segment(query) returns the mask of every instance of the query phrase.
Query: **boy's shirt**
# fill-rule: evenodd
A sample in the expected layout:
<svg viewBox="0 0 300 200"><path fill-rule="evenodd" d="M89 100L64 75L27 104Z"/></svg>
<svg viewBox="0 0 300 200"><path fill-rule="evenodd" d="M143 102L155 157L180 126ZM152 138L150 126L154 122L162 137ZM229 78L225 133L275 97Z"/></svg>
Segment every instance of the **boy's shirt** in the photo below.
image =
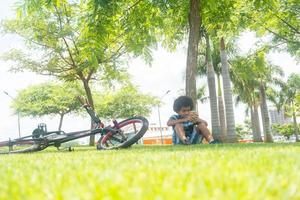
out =
<svg viewBox="0 0 300 200"><path fill-rule="evenodd" d="M189 121L181 123L183 124L183 127L186 135L192 134L192 133L194 129L194 125L196 125L192 122ZM183 116L176 114L174 116L173 114L170 118L170 120L175 120L182 119L183 117ZM175 126L172 126L173 128L174 133L176 131L174 130Z"/></svg>

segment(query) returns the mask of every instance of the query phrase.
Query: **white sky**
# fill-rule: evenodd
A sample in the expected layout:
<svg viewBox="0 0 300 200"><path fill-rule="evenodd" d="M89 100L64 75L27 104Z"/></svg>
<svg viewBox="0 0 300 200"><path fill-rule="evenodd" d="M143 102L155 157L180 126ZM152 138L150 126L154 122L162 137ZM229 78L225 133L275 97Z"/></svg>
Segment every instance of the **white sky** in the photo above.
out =
<svg viewBox="0 0 300 200"><path fill-rule="evenodd" d="M147 65L140 59L133 59L129 64L129 71L132 76L133 82L139 86L140 90L146 93L158 96L164 95L166 91L171 90L171 92L162 98L164 105L161 106L161 113L162 125L164 126L170 115L173 113L172 108L173 100L180 94L180 90L184 89L184 74L186 63L186 48L183 47L175 52L170 53L159 47L153 54L154 60L151 67ZM14 138L18 136L17 117L10 108L11 100L3 91L7 91L13 97L17 95L18 91L27 87L27 86L39 83L48 80L48 77L38 75L31 73L20 73L16 74L8 72L10 64L0 60L0 141L9 137ZM43 122L47 123L48 130L57 130L59 119L57 118L46 117L39 119L25 118L21 118L21 131L22 135L26 135L31 134L32 130L36 128L37 124ZM287 75L291 73L300 73L300 68L293 59L286 53L271 53L268 57L273 63L282 67ZM67 132L89 128L89 117L85 118L70 116L66 116L62 129ZM0 55L12 48L22 47L22 40L16 36L10 35L0 35ZM239 46L244 53L248 51L254 45L257 40L254 33L243 33L239 42ZM15 16L11 6L17 0L2 0L0 3L0 20L6 19ZM209 103L199 105L200 117L210 122L210 118ZM244 119L245 114L243 106L239 106L235 110L236 123L242 123ZM152 116L148 118L151 124L158 124L158 115L157 108L153 108ZM205 83L205 79L200 81Z"/></svg>

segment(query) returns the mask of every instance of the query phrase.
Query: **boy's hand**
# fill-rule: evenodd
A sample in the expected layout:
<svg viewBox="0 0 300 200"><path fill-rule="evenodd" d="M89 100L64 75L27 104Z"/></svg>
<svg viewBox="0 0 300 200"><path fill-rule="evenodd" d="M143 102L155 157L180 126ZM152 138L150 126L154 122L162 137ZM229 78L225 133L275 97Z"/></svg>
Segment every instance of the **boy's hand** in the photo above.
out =
<svg viewBox="0 0 300 200"><path fill-rule="evenodd" d="M182 139L182 143L185 145L190 145L191 143L188 139L184 139L183 141Z"/></svg>
<svg viewBox="0 0 300 200"><path fill-rule="evenodd" d="M199 119L198 114L195 112L190 112L188 116L187 117L187 121L194 122L192 123L197 123Z"/></svg>
<svg viewBox="0 0 300 200"><path fill-rule="evenodd" d="M185 137L180 138L180 139L182 143L183 144L187 145L191 144L189 140L184 136Z"/></svg>
<svg viewBox="0 0 300 200"><path fill-rule="evenodd" d="M191 122L192 121L192 117L189 115L187 115L187 116L183 118L185 122Z"/></svg>
<svg viewBox="0 0 300 200"><path fill-rule="evenodd" d="M193 111L191 112L190 113L188 117L188 121L192 122L196 124L203 123L207 126L208 126L208 123L204 120L199 118L198 113L197 113Z"/></svg>

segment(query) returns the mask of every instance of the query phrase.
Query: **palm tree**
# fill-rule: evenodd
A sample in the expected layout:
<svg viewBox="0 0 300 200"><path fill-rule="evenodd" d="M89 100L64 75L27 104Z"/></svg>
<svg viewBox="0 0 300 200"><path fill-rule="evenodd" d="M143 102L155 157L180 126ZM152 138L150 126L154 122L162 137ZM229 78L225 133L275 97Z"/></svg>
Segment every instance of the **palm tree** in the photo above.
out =
<svg viewBox="0 0 300 200"><path fill-rule="evenodd" d="M227 136L227 130L225 113L224 100L222 92L221 82L222 72L221 58L220 54L219 45L220 47L218 40L213 40L213 47L212 54L213 66L217 77L218 89L218 103L220 122L221 130L221 134L225 136L225 139ZM234 45L234 41L230 41L232 42L228 42L227 47L227 52L229 57L235 57L237 53Z"/></svg>
<svg viewBox="0 0 300 200"><path fill-rule="evenodd" d="M218 89L217 93L218 97L218 105L220 124L222 138L226 138L227 136L226 121L224 104L222 92L221 81L221 61L219 47L217 41L213 41L212 43L213 47L212 52L212 59L213 67L215 71L217 78L217 83ZM231 49L231 52L233 52L233 49Z"/></svg>
<svg viewBox="0 0 300 200"><path fill-rule="evenodd" d="M240 103L241 102L245 103L248 107L247 110L251 109L250 110L251 124L252 133L254 142L262 142L261 132L260 127L259 119L258 108L259 102L257 97L255 98L252 97L255 96L251 94L250 90L244 90L248 92L238 91L239 90L236 86L236 82L233 90L234 93L237 94L236 100L236 104ZM247 96L242 96L245 95Z"/></svg>
<svg viewBox="0 0 300 200"><path fill-rule="evenodd" d="M285 95L286 99L286 103L288 110L290 110L292 114L294 127L294 131L297 143L299 140L299 136L298 138L299 132L299 130L297 124L297 120L296 115L297 117L297 111L299 112L299 110L297 110L295 101L297 95L299 95L300 91L300 75L298 74L291 74L288 78L287 83L284 88L283 92Z"/></svg>
<svg viewBox="0 0 300 200"><path fill-rule="evenodd" d="M224 93L225 107L226 115L227 135L227 141L230 142L237 142L237 139L235 131L235 124L234 113L232 96L231 82L229 74L229 68L228 64L226 48L223 36L220 41L220 51L222 67L223 88Z"/></svg>
<svg viewBox="0 0 300 200"><path fill-rule="evenodd" d="M279 113L283 109L285 102L285 95L283 91L284 90L284 86L280 88L280 90L273 88L268 88L266 92L267 92L267 94L268 100L272 102L276 108L277 112Z"/></svg>
<svg viewBox="0 0 300 200"><path fill-rule="evenodd" d="M236 95L236 103L242 102L246 104L250 110L251 114L251 126L253 137L253 142L262 142L260 126L258 113L259 99L258 84L254 76L249 76L249 74L253 74L252 67L246 58L236 57L232 62L231 75L231 79L233 82L233 91Z"/></svg>
<svg viewBox="0 0 300 200"><path fill-rule="evenodd" d="M263 51L259 51L254 54L255 58L253 64L254 72L257 80L259 84L260 99L260 103L261 113L263 122L264 138L265 142L273 142L273 139L270 126L270 118L269 120L267 101L266 88L270 87L273 85L282 85L281 77L283 76L283 72L281 68L277 66L272 65L265 60L265 52ZM276 76L280 76L279 78Z"/></svg>
<svg viewBox="0 0 300 200"><path fill-rule="evenodd" d="M221 132L221 136L224 138L228 137L227 136L226 122L225 113L224 103L223 98L221 86L221 79L220 74L217 73L218 92L218 102L219 116Z"/></svg>
<svg viewBox="0 0 300 200"><path fill-rule="evenodd" d="M208 34L206 33L205 32L206 49L206 53L207 73L207 78L209 89L210 104L211 112L212 129L212 133L214 138L219 140L224 141L224 135L221 135L220 125L217 97L216 93L215 78L215 74L212 62L211 51L210 43Z"/></svg>
<svg viewBox="0 0 300 200"><path fill-rule="evenodd" d="M253 115L254 131L253 138L254 142L263 142L261 135L261 131L259 117L258 108L260 103L259 100L259 95L260 94L256 93L254 98L257 100L255 102L255 99L252 108L253 106Z"/></svg>
<svg viewBox="0 0 300 200"><path fill-rule="evenodd" d="M273 140L271 132L270 123L268 112L266 89L270 87L275 84L281 84L281 80L275 76L279 75L282 76L283 74L282 70L278 67L270 64L265 61L265 53L261 50L250 56L246 58L241 58L237 59L237 62L241 62L233 69L233 74L237 73L232 80L235 84L235 87L239 87L237 86L240 85L240 91L237 93L241 93L247 96L245 102L252 107L253 117L254 122L252 122L253 126L253 131L258 133L254 136L254 140L260 141L259 129L258 114L257 109L260 104L263 126L264 138L265 142L272 142ZM259 91L259 101L257 98L257 94ZM241 73L238 74L239 69ZM258 127L254 127L255 124Z"/></svg>
<svg viewBox="0 0 300 200"><path fill-rule="evenodd" d="M263 123L263 127L264 133L265 139L264 137L265 142L273 142L273 138L271 132L270 121L268 113L268 110L267 101L265 87L266 89L265 83L262 81L261 80L259 88L261 100L261 111Z"/></svg>
<svg viewBox="0 0 300 200"><path fill-rule="evenodd" d="M209 49L211 61L210 63L212 64L214 73L215 73L214 79L217 78L217 85L216 84L211 84L208 86L213 87L217 87L217 91L216 88L210 89L212 90L216 90L217 92L217 104L215 104L211 102L211 105L214 105L218 107L211 110L218 110L219 114L219 120L221 135L220 137L222 141L225 141L227 133L226 128L226 124L225 111L222 91L221 82L221 61L219 48L219 44L218 40L213 40L211 41L206 35L208 34L204 26L202 26L201 31L202 36L206 39L205 40L206 48L199 48L206 50L202 52L199 52L200 56L199 57L198 72L200 76L206 76L208 75L208 71L207 67L209 63L208 64L207 53L206 54L208 47ZM229 53L233 54L235 56L236 52L234 48L233 42L231 42L228 46ZM210 45L210 42L212 42L212 45ZM203 57L205 56L206 58Z"/></svg>

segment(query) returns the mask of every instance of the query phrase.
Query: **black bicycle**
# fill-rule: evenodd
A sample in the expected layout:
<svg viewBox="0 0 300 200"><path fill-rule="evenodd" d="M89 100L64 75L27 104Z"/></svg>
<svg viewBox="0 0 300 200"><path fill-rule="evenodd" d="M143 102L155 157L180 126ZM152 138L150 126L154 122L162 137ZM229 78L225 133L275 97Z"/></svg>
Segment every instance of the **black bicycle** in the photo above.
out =
<svg viewBox="0 0 300 200"><path fill-rule="evenodd" d="M132 117L120 122L113 120L113 124L105 127L90 105L83 98L79 97L77 98L81 103L87 112L90 116L93 122L93 127L92 129L75 132L66 133L63 131L54 131L48 132L45 124L39 124L37 128L32 132L32 135L27 136L11 140L0 142L0 154L24 153L29 152L33 152L40 151L50 146L55 146L59 151L62 144L74 140L85 137L93 135L100 134L100 138L97 143L97 149L102 150L125 148L129 147L137 142L146 133L149 124L147 119L141 116ZM71 147L68 148L71 150Z"/></svg>

